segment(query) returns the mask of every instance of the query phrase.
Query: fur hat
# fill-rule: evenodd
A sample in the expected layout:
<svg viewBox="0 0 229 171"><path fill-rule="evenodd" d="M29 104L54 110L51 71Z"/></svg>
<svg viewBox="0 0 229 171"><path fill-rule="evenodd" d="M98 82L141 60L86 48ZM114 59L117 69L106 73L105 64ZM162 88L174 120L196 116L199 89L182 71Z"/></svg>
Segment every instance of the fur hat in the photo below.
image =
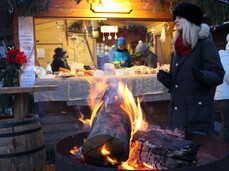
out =
<svg viewBox="0 0 229 171"><path fill-rule="evenodd" d="M126 45L126 41L124 37L119 37L118 40L117 45L120 46L125 46Z"/></svg>
<svg viewBox="0 0 229 171"><path fill-rule="evenodd" d="M67 53L63 48L58 47L58 49L57 47L54 51L56 56L62 57L63 55Z"/></svg>
<svg viewBox="0 0 229 171"><path fill-rule="evenodd" d="M198 26L202 23L203 17L203 13L201 9L201 8L194 4L188 2L184 2L180 4L179 4L175 9L173 13L173 19L175 22L176 16L180 16L186 19L192 23L193 23Z"/></svg>
<svg viewBox="0 0 229 171"><path fill-rule="evenodd" d="M227 34L226 39L227 42L225 50L228 52L229 52L229 34Z"/></svg>
<svg viewBox="0 0 229 171"><path fill-rule="evenodd" d="M136 47L137 52L144 52L148 50L148 47L145 45L146 44L139 41L139 43Z"/></svg>
<svg viewBox="0 0 229 171"><path fill-rule="evenodd" d="M198 38L201 39L203 39L209 37L212 39L211 33L210 32L210 28L207 24L203 23L200 25L200 29L201 28L198 34Z"/></svg>

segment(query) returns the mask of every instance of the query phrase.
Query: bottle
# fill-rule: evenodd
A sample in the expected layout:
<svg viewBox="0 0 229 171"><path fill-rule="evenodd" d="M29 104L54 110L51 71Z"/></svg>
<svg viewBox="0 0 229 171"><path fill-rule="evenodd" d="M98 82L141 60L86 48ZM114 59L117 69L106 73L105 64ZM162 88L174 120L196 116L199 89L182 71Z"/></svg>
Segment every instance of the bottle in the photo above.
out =
<svg viewBox="0 0 229 171"><path fill-rule="evenodd" d="M52 71L50 63L51 62L47 62L46 70L46 74L52 74Z"/></svg>

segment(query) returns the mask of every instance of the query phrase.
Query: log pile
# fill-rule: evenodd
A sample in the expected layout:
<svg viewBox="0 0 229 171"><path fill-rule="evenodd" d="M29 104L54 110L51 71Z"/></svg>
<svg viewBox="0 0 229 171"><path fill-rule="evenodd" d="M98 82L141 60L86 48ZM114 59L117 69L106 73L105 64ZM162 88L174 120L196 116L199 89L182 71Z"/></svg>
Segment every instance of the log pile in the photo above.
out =
<svg viewBox="0 0 229 171"><path fill-rule="evenodd" d="M137 144L137 148L135 148L135 153L132 154L135 156L130 156L130 158L134 158L140 161L153 166L154 168L161 169L167 169L178 168L196 165L197 159L197 155L199 144L188 140L185 140L184 137L179 136L169 130L166 132L165 130L157 129L155 126L155 129L148 130L148 132L144 131L139 131L135 134L133 139L131 143L131 147Z"/></svg>

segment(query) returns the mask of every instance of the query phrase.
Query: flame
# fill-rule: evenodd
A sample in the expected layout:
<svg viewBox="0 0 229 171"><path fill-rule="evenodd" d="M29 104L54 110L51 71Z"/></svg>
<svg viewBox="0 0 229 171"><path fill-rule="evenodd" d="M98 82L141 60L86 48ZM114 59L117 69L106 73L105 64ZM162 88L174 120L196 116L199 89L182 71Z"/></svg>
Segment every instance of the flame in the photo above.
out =
<svg viewBox="0 0 229 171"><path fill-rule="evenodd" d="M128 116L130 120L131 124L131 135L130 142L132 142L133 136L138 130L146 130L148 123L144 121L142 109L141 111L140 101L138 97L136 102L134 97L132 93L128 88L126 84L125 86L121 81L119 81L118 86L118 90L117 90L120 97L115 97L115 99L121 97L123 102L120 106L126 113ZM91 87L90 92L88 99L88 104L90 104L90 107L92 112L90 120L89 119L85 120L83 120L83 114L80 115L82 116L78 119L81 121L85 124L89 124L91 128L94 119L99 111L100 110L105 106L104 101L102 99L105 94L107 87L108 89L108 84L106 78L101 81L96 81L92 79L88 79L88 83L89 82ZM136 142L134 143L129 143L131 144L130 148L129 157L127 161L126 162L122 162L118 167L118 169L133 170L143 170L156 169L152 166L145 163L138 160L140 159L136 157L139 153L137 149L138 149L139 144L140 143ZM101 150L101 154L105 157L106 161L113 165L115 165L119 163L116 159L112 159L111 156L112 156L111 152L107 147L106 143L102 146Z"/></svg>
<svg viewBox="0 0 229 171"><path fill-rule="evenodd" d="M115 159L112 159L110 156L109 158L110 152L106 147L106 144L104 144L101 150L101 154L106 157L106 159L110 164L114 165L118 163L119 162Z"/></svg>
<svg viewBox="0 0 229 171"><path fill-rule="evenodd" d="M143 166L150 169L155 169L153 166L149 165L144 162L143 161Z"/></svg>
<svg viewBox="0 0 229 171"><path fill-rule="evenodd" d="M119 83L119 91L123 98L124 102L124 104L121 104L121 108L125 111L130 118L132 125L132 137L136 132L137 130L142 129L142 130L147 128L148 124L148 123L144 121L143 116L142 110L141 110L139 98L137 98L137 106L135 100L132 93L128 88L126 84L125 88L124 85L121 83Z"/></svg>
<svg viewBox="0 0 229 171"><path fill-rule="evenodd" d="M70 150L70 153L74 155L76 155L79 150L78 151L78 147L74 146L74 148Z"/></svg>
<svg viewBox="0 0 229 171"><path fill-rule="evenodd" d="M91 117L92 118L84 120L84 116L80 111L81 117L77 120L80 120L84 125L84 126L88 125L92 126L93 121L96 116L97 113L101 106L102 106L103 102L102 98L107 88L107 80L105 78L101 81L97 81L89 77L85 77L87 80L90 86L90 90L89 95L87 99L89 105L92 112Z"/></svg>
<svg viewBox="0 0 229 171"><path fill-rule="evenodd" d="M90 127L91 127L94 119L96 115L98 110L103 103L103 101L101 101L99 105L96 106L91 115L90 123Z"/></svg>
<svg viewBox="0 0 229 171"><path fill-rule="evenodd" d="M111 155L110 154L110 150L109 152L106 148L106 144L104 144L101 150L101 154L105 156Z"/></svg>
<svg viewBox="0 0 229 171"><path fill-rule="evenodd" d="M85 125L89 125L90 124L90 120L88 119L84 120L84 116L80 111L80 115L82 115L77 119L80 121Z"/></svg>

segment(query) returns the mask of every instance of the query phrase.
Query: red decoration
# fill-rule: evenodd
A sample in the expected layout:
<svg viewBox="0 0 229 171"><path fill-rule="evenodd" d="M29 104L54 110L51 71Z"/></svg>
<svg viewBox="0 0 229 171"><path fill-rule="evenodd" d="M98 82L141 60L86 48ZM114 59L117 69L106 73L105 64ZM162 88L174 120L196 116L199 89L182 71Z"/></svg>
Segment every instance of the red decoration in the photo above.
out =
<svg viewBox="0 0 229 171"><path fill-rule="evenodd" d="M24 52L20 52L20 50L18 49L10 49L12 50L8 50L7 55L6 53L7 57L6 62L9 63L9 62L12 63L16 63L20 65L21 64L27 62L26 57L24 54Z"/></svg>
<svg viewBox="0 0 229 171"><path fill-rule="evenodd" d="M135 29L137 35L139 36L143 34L142 30L138 27Z"/></svg>
<svg viewBox="0 0 229 171"><path fill-rule="evenodd" d="M129 29L125 29L127 30L123 30L122 33L124 38L126 38L129 33Z"/></svg>

